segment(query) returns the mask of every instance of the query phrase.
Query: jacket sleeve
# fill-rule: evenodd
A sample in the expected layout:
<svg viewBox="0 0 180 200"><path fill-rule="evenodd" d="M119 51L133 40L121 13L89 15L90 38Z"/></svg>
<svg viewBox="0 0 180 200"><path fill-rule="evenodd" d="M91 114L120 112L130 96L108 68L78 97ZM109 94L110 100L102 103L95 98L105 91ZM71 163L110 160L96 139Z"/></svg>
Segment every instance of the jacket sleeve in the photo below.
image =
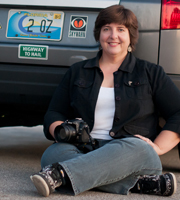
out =
<svg viewBox="0 0 180 200"><path fill-rule="evenodd" d="M164 119L166 120L166 124L164 125L163 130L169 130L180 134L180 91L172 81L169 76L168 77L161 66L156 66L154 65L151 70L151 83L154 101L155 105Z"/></svg>
<svg viewBox="0 0 180 200"><path fill-rule="evenodd" d="M50 133L49 132L49 127L53 122L58 121L64 121L69 118L68 114L71 113L70 100L70 95L69 97L70 91L70 87L71 73L71 69L69 69L66 73L62 79L53 96L50 103L47 111L44 118L44 133L47 139L54 140Z"/></svg>

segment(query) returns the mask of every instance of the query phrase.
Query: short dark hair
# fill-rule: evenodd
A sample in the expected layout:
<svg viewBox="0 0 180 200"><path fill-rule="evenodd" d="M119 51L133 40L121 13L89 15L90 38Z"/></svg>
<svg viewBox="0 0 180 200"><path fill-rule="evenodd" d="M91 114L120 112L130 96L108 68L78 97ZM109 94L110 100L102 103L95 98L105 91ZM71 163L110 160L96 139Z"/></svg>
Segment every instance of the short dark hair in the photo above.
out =
<svg viewBox="0 0 180 200"><path fill-rule="evenodd" d="M138 23L137 19L135 15L131 10L124 8L124 6L120 5L114 5L112 6L111 6L101 10L98 15L95 22L94 32L94 36L96 41L99 41L100 33L102 27L107 24L114 23L121 24L128 28L130 37L130 44L132 48L132 50L135 50L135 46L138 40L139 33L138 32Z"/></svg>

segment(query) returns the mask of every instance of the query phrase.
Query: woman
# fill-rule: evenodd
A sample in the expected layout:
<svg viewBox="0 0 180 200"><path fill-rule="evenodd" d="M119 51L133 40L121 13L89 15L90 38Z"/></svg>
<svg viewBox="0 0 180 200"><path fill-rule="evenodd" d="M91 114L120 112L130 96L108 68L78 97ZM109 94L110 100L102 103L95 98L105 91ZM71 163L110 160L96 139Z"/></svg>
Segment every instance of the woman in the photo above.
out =
<svg viewBox="0 0 180 200"><path fill-rule="evenodd" d="M129 10L119 5L115 5L102 10L99 14L95 22L94 35L96 40L100 42L101 49L95 58L74 64L67 72L56 91L53 97L48 110L45 116L44 129L45 134L48 139L62 141L59 140L60 130L68 124L63 121L77 118L81 118L88 124L92 141L89 146L84 145L85 148L92 145L92 149L87 153L84 152L78 142L56 142L47 149L44 153L41 160L42 170L38 173L31 176L32 181L41 195L47 196L60 186L71 184L73 190L76 195L90 189L94 188L106 192L121 194L128 194L129 191L133 192L154 194L168 196L172 195L176 190L176 179L173 173L162 174L162 166L158 155L161 155L167 152L179 143L180 125L180 92L175 86L160 66L135 58L131 52L135 49L135 45L138 39L138 23L134 14ZM161 132L158 125L158 119L159 113L166 119L166 123ZM86 129L81 128L81 132ZM82 139L78 136L78 140Z"/></svg>

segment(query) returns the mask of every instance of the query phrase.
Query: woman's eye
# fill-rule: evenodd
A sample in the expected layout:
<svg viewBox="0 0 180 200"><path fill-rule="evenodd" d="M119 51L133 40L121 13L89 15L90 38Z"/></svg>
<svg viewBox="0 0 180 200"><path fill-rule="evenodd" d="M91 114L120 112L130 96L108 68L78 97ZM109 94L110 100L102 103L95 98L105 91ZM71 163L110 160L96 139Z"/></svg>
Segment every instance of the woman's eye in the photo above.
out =
<svg viewBox="0 0 180 200"><path fill-rule="evenodd" d="M104 31L108 31L109 29L108 28L104 28Z"/></svg>
<svg viewBox="0 0 180 200"><path fill-rule="evenodd" d="M121 28L117 30L119 30L121 32L125 30Z"/></svg>

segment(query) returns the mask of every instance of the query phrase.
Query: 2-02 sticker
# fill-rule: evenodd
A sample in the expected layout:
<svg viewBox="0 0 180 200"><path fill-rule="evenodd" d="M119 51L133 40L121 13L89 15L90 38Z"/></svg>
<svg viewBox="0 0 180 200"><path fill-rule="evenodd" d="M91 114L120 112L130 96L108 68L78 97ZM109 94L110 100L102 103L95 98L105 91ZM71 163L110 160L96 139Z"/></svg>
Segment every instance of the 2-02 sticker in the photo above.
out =
<svg viewBox="0 0 180 200"><path fill-rule="evenodd" d="M79 38L86 38L87 25L88 17L86 16L73 16L75 15L71 16L70 21L70 25L69 30L68 37Z"/></svg>

